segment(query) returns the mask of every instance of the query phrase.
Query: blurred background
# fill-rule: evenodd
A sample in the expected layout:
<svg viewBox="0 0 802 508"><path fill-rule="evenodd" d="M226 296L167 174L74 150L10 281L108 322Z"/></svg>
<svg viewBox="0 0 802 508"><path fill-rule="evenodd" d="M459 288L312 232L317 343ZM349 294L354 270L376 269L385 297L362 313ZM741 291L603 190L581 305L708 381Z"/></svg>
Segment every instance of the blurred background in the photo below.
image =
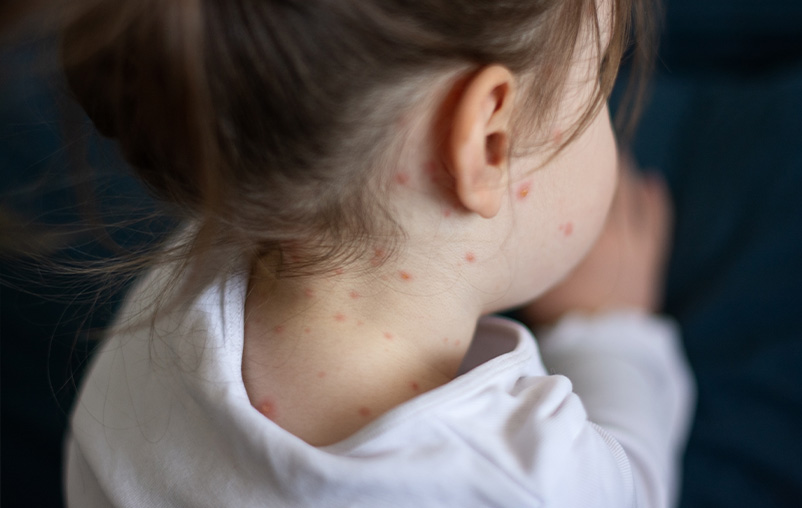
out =
<svg viewBox="0 0 802 508"><path fill-rule="evenodd" d="M669 182L676 208L675 238L666 291L666 312L678 319L698 385L698 407L684 462L681 507L797 507L802 505L802 193L802 3L797 0L667 0L658 63L643 115L631 148L641 166L662 171ZM152 208L144 192L130 176L111 143L98 138L69 99L59 76L51 72L56 59L51 41L21 37L0 47L0 322L0 506L61 507L61 442L81 371L126 287L125 281L90 281L81 276L55 275L29 253L35 251L61 262L102 259L112 254L114 243L136 249L159 237L170 225L149 218ZM85 231L87 216L113 222L124 218L129 226L113 230L109 242ZM95 170L93 191L72 168L86 159ZM30 226L30 220L57 227L58 236L44 235Z"/></svg>

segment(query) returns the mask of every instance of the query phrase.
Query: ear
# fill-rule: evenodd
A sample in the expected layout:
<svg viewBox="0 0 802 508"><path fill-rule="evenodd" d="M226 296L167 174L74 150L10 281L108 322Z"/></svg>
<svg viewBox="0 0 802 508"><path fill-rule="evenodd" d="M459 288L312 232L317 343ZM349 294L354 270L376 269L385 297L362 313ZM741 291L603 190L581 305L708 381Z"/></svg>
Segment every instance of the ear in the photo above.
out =
<svg viewBox="0 0 802 508"><path fill-rule="evenodd" d="M503 197L507 190L509 166L508 154L512 113L515 93L515 78L507 68L497 65L483 68L465 82L464 86L454 99L454 105L451 131L447 137L442 156L455 182L455 190L459 201L467 209L485 218L492 218L498 213Z"/></svg>

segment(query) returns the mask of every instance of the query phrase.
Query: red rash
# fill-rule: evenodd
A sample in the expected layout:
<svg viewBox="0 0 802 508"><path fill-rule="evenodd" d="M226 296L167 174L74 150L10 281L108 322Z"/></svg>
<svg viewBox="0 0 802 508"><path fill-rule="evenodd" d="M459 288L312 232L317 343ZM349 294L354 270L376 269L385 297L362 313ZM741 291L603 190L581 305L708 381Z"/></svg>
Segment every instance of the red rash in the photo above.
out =
<svg viewBox="0 0 802 508"><path fill-rule="evenodd" d="M420 387L418 383L414 381L410 383L410 385L411 389L416 392L420 390Z"/></svg>
<svg viewBox="0 0 802 508"><path fill-rule="evenodd" d="M573 229L574 227L572 222L568 222L561 225L560 224L559 230L563 232L564 236L568 237L569 236L573 233Z"/></svg>
<svg viewBox="0 0 802 508"><path fill-rule="evenodd" d="M399 275L402 280L408 281L412 279L412 275L409 273L405 271L401 271L400 270Z"/></svg>
<svg viewBox="0 0 802 508"><path fill-rule="evenodd" d="M375 248L374 251L374 255L371 261L371 265L375 267L379 266L386 255L385 249L379 248Z"/></svg>
<svg viewBox="0 0 802 508"><path fill-rule="evenodd" d="M342 275L344 272L345 271L341 268L337 268L334 273L337 275Z"/></svg>
<svg viewBox="0 0 802 508"><path fill-rule="evenodd" d="M304 293L307 298L311 298L315 296L315 294L313 290L309 288L304 289Z"/></svg>
<svg viewBox="0 0 802 508"><path fill-rule="evenodd" d="M468 263L473 263L476 261L476 257L474 253L472 252L467 252L465 258Z"/></svg>
<svg viewBox="0 0 802 508"><path fill-rule="evenodd" d="M343 322L346 320L346 316L345 315L341 313L338 313L334 315L334 319L338 322Z"/></svg>
<svg viewBox="0 0 802 508"><path fill-rule="evenodd" d="M395 174L395 181L400 185L405 185L409 180L409 174L402 172Z"/></svg>
<svg viewBox="0 0 802 508"><path fill-rule="evenodd" d="M387 340L392 340L393 338L393 334L389 332L384 332L383 335Z"/></svg>
<svg viewBox="0 0 802 508"><path fill-rule="evenodd" d="M349 292L349 297L353 299L357 299L361 296L357 291L353 290Z"/></svg>
<svg viewBox="0 0 802 508"><path fill-rule="evenodd" d="M307 327L305 328L304 329L304 333L308 334L311 333L311 328Z"/></svg>
<svg viewBox="0 0 802 508"><path fill-rule="evenodd" d="M274 332L277 334L281 334L284 330L285 329L283 325L279 325L274 327Z"/></svg>
<svg viewBox="0 0 802 508"><path fill-rule="evenodd" d="M265 401L260 405L259 410L263 415L269 419L274 420L276 417L276 408L274 404L269 401Z"/></svg>
<svg viewBox="0 0 802 508"><path fill-rule="evenodd" d="M372 414L370 409L366 407L361 407L358 411L360 415L364 418L369 418Z"/></svg>
<svg viewBox="0 0 802 508"><path fill-rule="evenodd" d="M519 186L516 195L519 200L524 200L528 195L530 191L531 187L531 183L529 182L525 182Z"/></svg>
<svg viewBox="0 0 802 508"><path fill-rule="evenodd" d="M321 371L317 373L317 377L320 378L324 378L326 376L326 372L325 371Z"/></svg>

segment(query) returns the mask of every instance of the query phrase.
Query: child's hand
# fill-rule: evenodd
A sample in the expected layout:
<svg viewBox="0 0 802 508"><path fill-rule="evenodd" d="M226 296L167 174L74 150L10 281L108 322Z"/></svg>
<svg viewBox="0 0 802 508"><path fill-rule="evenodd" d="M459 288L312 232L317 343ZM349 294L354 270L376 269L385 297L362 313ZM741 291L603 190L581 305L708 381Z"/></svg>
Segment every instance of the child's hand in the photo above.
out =
<svg viewBox="0 0 802 508"><path fill-rule="evenodd" d="M595 245L584 259L564 281L521 310L520 316L530 326L553 323L566 313L572 311L591 313L620 308L633 308L651 312L659 308L672 223L672 211L669 193L663 180L658 175L641 175L623 164L615 197L604 229Z"/></svg>

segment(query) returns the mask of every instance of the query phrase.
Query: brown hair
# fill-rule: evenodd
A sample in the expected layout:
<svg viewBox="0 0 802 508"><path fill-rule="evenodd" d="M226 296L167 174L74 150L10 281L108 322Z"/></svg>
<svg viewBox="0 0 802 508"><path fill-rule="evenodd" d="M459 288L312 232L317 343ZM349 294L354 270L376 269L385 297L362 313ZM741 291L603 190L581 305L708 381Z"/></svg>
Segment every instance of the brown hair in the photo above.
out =
<svg viewBox="0 0 802 508"><path fill-rule="evenodd" d="M596 0L195 0L73 0L62 40L62 56L70 87L101 133L117 139L128 162L156 195L199 226L181 255L191 258L220 246L251 256L282 252L289 245L306 247L300 262L282 258L281 269L293 273L359 257L368 239L394 226L377 193L369 191L393 137L397 120L419 97L421 91L436 75L498 63L517 73L531 75L526 111L540 112L521 127L536 128L552 114L564 83L580 32L590 24L601 46ZM584 128L609 94L631 30L643 38L646 19L640 0L611 0L612 37L606 49L600 47L598 95L564 141L568 143Z"/></svg>

